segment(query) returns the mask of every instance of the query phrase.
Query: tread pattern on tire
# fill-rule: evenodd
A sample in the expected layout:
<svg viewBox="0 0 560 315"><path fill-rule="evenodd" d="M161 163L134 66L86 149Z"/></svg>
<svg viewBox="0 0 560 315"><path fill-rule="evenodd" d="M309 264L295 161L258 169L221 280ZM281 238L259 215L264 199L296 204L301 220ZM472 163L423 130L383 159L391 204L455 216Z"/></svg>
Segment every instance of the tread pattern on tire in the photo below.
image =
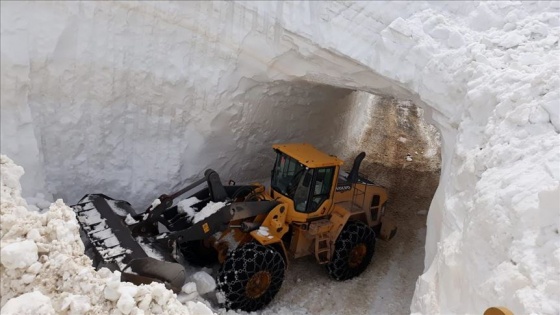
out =
<svg viewBox="0 0 560 315"><path fill-rule="evenodd" d="M285 264L284 260L281 254L273 248L264 246L257 243L247 243L231 252L226 260L221 267L219 272L217 284L218 290L225 298L225 305L226 309L238 309L250 312L258 310L270 303L280 289L284 278ZM260 271L268 271L271 276L271 281L269 286L265 293L256 298L251 298L246 295L246 285L252 275Z"/></svg>
<svg viewBox="0 0 560 315"><path fill-rule="evenodd" d="M330 276L336 280L347 280L359 275L365 270L371 261L375 250L375 240L376 236L374 231L364 223L359 221L349 221L340 234L335 243L335 249L331 261L326 265ZM366 244L367 250L361 264L352 269L349 264L349 257L353 248L360 243Z"/></svg>

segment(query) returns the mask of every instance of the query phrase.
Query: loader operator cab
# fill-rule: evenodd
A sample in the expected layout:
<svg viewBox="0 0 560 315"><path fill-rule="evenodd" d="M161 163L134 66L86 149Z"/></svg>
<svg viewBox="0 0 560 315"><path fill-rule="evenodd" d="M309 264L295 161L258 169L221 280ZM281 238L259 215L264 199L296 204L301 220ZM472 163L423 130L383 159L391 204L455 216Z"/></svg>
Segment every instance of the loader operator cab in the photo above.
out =
<svg viewBox="0 0 560 315"><path fill-rule="evenodd" d="M342 162L335 157L327 155L305 144L299 144L295 145L283 145L275 146L277 155L271 178L271 186L272 190L293 201L295 211L299 213L311 214L316 212L327 200L331 199L333 192L333 181L337 172L337 166Z"/></svg>

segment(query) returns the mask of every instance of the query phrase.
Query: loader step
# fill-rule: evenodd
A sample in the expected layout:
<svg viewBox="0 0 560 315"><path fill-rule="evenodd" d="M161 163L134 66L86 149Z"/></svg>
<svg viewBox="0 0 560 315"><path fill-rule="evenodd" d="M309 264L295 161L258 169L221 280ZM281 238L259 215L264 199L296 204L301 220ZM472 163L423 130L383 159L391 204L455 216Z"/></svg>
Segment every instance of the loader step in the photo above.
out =
<svg viewBox="0 0 560 315"><path fill-rule="evenodd" d="M324 264L328 263L331 259L331 241L328 233L324 233L318 235L315 240L315 255L317 260L319 264Z"/></svg>

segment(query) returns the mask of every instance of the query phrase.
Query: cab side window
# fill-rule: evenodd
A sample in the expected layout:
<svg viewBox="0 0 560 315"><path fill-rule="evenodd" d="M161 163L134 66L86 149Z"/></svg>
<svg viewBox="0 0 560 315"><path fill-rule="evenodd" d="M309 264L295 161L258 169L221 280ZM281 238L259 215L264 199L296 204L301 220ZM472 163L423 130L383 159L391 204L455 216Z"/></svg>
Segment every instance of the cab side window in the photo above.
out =
<svg viewBox="0 0 560 315"><path fill-rule="evenodd" d="M293 198L296 211L301 212L307 212L308 206L308 202L310 194L310 189L311 183L313 176L313 169L306 169L304 173L300 180L300 184L298 186Z"/></svg>
<svg viewBox="0 0 560 315"><path fill-rule="evenodd" d="M316 169L315 175L315 179L314 184L310 198L310 203L308 204L307 213L315 212L322 204L326 200L330 197L330 191L332 187L332 184L334 172L334 168L326 168Z"/></svg>

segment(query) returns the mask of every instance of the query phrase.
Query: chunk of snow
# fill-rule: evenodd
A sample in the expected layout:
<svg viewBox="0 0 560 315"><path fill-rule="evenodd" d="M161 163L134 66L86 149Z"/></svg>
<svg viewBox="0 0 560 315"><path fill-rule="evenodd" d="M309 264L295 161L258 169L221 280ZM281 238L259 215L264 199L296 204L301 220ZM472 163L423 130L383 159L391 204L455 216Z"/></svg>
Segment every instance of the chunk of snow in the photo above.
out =
<svg viewBox="0 0 560 315"><path fill-rule="evenodd" d="M269 231L268 227L262 226L261 225L257 231L257 234L261 236L266 237L270 235L269 232Z"/></svg>
<svg viewBox="0 0 560 315"><path fill-rule="evenodd" d="M556 131L560 133L560 105L557 98L556 100L551 100L542 104L542 108L543 108L548 112L551 123L554 125Z"/></svg>
<svg viewBox="0 0 560 315"><path fill-rule="evenodd" d="M178 211L179 213L186 214L190 219L194 218L196 212L194 208L191 206L201 201L198 198L194 197L190 197L190 198L179 201L177 205Z"/></svg>
<svg viewBox="0 0 560 315"><path fill-rule="evenodd" d="M161 204L161 200L158 198L156 198L151 204L151 205L150 209L152 210L156 207Z"/></svg>
<svg viewBox="0 0 560 315"><path fill-rule="evenodd" d="M209 274L203 271L200 271L193 274L193 280L196 284L196 288L200 294L205 294L214 291L216 287L216 283L213 277Z"/></svg>
<svg viewBox="0 0 560 315"><path fill-rule="evenodd" d="M66 311L70 314L85 314L91 310L90 300L88 296L70 294L68 297L64 298L61 309L62 311Z"/></svg>
<svg viewBox="0 0 560 315"><path fill-rule="evenodd" d="M0 314L5 315L19 315L23 314L44 315L52 315L56 314L56 313L52 305L51 299L47 296L38 291L32 291L34 292L25 293L17 297L11 299L4 305L1 307Z"/></svg>
<svg viewBox="0 0 560 315"><path fill-rule="evenodd" d="M138 305L139 309L147 311L148 309L149 311L149 307L152 302L152 295L148 293L149 294L144 295L142 299L140 301Z"/></svg>
<svg viewBox="0 0 560 315"><path fill-rule="evenodd" d="M23 240L25 241L16 242L3 246L0 252L0 261L5 267L9 269L22 268L26 268L30 266L37 261L38 257L38 250L37 246L35 242L31 240Z"/></svg>
<svg viewBox="0 0 560 315"><path fill-rule="evenodd" d="M125 223L128 225L130 225L138 223L139 222L130 215L132 214L127 214L126 218L125 219Z"/></svg>
<svg viewBox="0 0 560 315"><path fill-rule="evenodd" d="M181 291L187 294L190 294L197 291L197 288L196 283L192 282L188 282L182 287Z"/></svg>
<svg viewBox="0 0 560 315"><path fill-rule="evenodd" d="M216 293L216 298L219 304L224 304L226 302L226 298L224 293L220 291L219 291L217 292Z"/></svg>
<svg viewBox="0 0 560 315"><path fill-rule="evenodd" d="M152 296L156 303L160 305L165 305L173 296L173 292L167 289L163 284L159 283L152 283Z"/></svg>
<svg viewBox="0 0 560 315"><path fill-rule="evenodd" d="M201 302L197 301L195 302L189 301L188 303L187 301L187 306L192 314L201 315L212 315L214 314L206 305ZM229 310L227 314L233 313L233 312Z"/></svg>
<svg viewBox="0 0 560 315"><path fill-rule="evenodd" d="M41 262L36 262L29 266L29 268L27 270L28 273L36 275L34 274L36 274L40 271L43 265Z"/></svg>
<svg viewBox="0 0 560 315"><path fill-rule="evenodd" d="M124 314L129 314L136 305L136 303L134 299L131 295L126 294L122 294L119 299L116 305L119 311L123 313Z"/></svg>

